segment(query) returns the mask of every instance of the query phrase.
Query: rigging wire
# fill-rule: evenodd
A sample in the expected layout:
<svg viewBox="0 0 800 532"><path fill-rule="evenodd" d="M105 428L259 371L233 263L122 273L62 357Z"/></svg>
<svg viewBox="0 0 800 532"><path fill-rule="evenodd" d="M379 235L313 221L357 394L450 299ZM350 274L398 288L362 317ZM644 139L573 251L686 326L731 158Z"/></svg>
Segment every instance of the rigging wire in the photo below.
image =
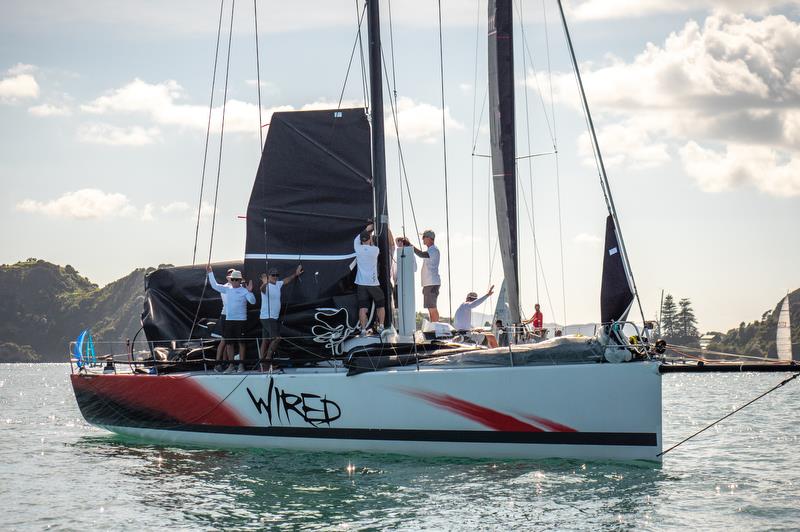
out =
<svg viewBox="0 0 800 532"><path fill-rule="evenodd" d="M403 237L406 235L405 210L405 200L403 182L403 164L400 156L401 148L399 133L399 126L396 115L397 99L397 90L396 67L394 51L393 28L392 9L391 0L388 0L388 12L391 66L391 87L388 87L389 78L387 74L387 86L390 90L390 103L395 124L398 155L398 178L400 193L401 215L401 225ZM385 59L383 56L383 49L381 46L382 62L385 70Z"/></svg>
<svg viewBox="0 0 800 532"><path fill-rule="evenodd" d="M476 18L475 47L475 61L473 87L472 128L472 134L473 140L477 138L476 131L478 127L476 123L478 65L480 34L481 8L480 2L476 2L477 9ZM471 228L470 232L471 238L471 287L475 286L475 216L470 216ZM474 213L475 207L475 158L471 156L470 183L470 211ZM473 155L475 151L473 142Z"/></svg>
<svg viewBox="0 0 800 532"><path fill-rule="evenodd" d="M213 246L218 200L223 148L223 143L225 122L228 86L230 66L230 60L233 22L234 18L235 0L232 0L231 5L230 24L227 51L226 68L221 122L217 173L216 178L214 202L213 207L211 231L207 264L210 265Z"/></svg>
<svg viewBox="0 0 800 532"><path fill-rule="evenodd" d="M224 0L220 1L220 9L213 70L211 92L204 149L201 177L201 184L198 205L196 228L195 235L192 258L192 265L196 264L196 257L202 206L202 202L204 193L204 185L206 172L208 151L212 116L216 76L218 61L223 14Z"/></svg>
<svg viewBox="0 0 800 532"><path fill-rule="evenodd" d="M366 12L366 4L365 4L360 16L358 17L357 34L352 49L341 90L337 106L337 109L340 109L342 104L344 95L349 77L356 49L360 40L362 23Z"/></svg>
<svg viewBox="0 0 800 532"><path fill-rule="evenodd" d="M449 319L452 321L453 317L452 308L451 256L450 231L449 202L447 162L446 125L445 91L444 86L443 36L442 38L442 31L441 0L438 0L437 4L438 10L439 61L440 71L440 81L442 112L443 161L444 165L445 205L446 228L447 250L448 282Z"/></svg>
<svg viewBox="0 0 800 532"><path fill-rule="evenodd" d="M254 16L255 49L258 96L259 132L259 155L263 149L263 130L262 107L261 91L260 72L259 44L258 35L258 23L257 4L257 0L253 0Z"/></svg>
<svg viewBox="0 0 800 532"><path fill-rule="evenodd" d="M367 70L363 45L361 26L359 23L358 32L358 41L362 74L362 83L364 107L367 110L368 114L370 109L369 92ZM356 12L358 14L358 0L355 0ZM366 11L367 4L365 1L364 8ZM377 111L382 112L382 109Z"/></svg>
<svg viewBox="0 0 800 532"><path fill-rule="evenodd" d="M558 5L562 23L562 27L569 51L573 67L573 71L578 87L585 119L590 135L592 147L600 175L601 185L606 202L608 211L613 220L623 258L623 264L632 286L633 292L640 311L642 322L646 321L638 290L633 273L618 218L602 156L599 148L599 144L587 100L569 31L561 0L556 0Z"/></svg>
<svg viewBox="0 0 800 532"><path fill-rule="evenodd" d="M721 422L774 391L780 388L800 376L800 372L798 372L780 382L770 389L751 400L710 424L662 452L655 456L660 457L671 451Z"/></svg>

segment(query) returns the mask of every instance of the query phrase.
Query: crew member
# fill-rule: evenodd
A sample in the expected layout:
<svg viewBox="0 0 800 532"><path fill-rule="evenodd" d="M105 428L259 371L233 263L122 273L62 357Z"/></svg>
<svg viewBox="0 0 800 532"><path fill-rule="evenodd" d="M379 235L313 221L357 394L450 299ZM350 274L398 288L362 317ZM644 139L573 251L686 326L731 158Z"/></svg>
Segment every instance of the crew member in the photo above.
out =
<svg viewBox="0 0 800 532"><path fill-rule="evenodd" d="M260 359L272 364L272 356L277 347L280 340L280 326L278 321L281 307L281 290L283 285L290 283L303 273L302 265L298 265L294 272L282 280L278 280L279 275L277 268L271 268L267 273L261 274L261 301L260 320L262 327L262 341L259 355Z"/></svg>
<svg viewBox="0 0 800 532"><path fill-rule="evenodd" d="M535 305L535 311L531 319L522 322L525 324L531 324L533 328L533 334L539 336L543 335L543 315L540 309L540 306L537 302Z"/></svg>
<svg viewBox="0 0 800 532"><path fill-rule="evenodd" d="M427 248L426 252L414 247L415 254L423 259L421 274L421 281L424 307L429 311L430 322L439 322L439 316L437 303L441 281L439 273L440 252L438 248L435 244L435 233L431 230L425 230L422 234L422 240Z"/></svg>
<svg viewBox="0 0 800 532"><path fill-rule="evenodd" d="M377 332L382 333L385 317L385 298L378 279L377 267L379 250L374 244L372 232L373 224L368 224L364 230L354 238L354 248L356 255L357 272L355 281L359 307L359 321L362 335L366 335L368 309L371 301L375 303L377 319Z"/></svg>
<svg viewBox="0 0 800 532"><path fill-rule="evenodd" d="M224 326L226 318L226 294L222 293L220 295L222 302L222 310L214 332L211 333L211 337L220 338L216 355L216 363L215 368L221 368L222 360L226 360L226 341L224 337ZM230 278L231 273L236 269L231 268L226 271L226 282L225 286L231 287Z"/></svg>
<svg viewBox="0 0 800 532"><path fill-rule="evenodd" d="M216 291L226 296L226 318L223 337L232 341L238 339L239 355L239 362L238 371L241 372L245 370L244 362L246 355L246 345L244 341L245 328L247 317L247 303L255 304L256 300L252 292L252 281L248 282L246 288L242 286L242 273L235 269L230 276L230 287L218 284L209 265L207 268L209 284ZM231 342L227 346L228 359L233 361L233 346ZM233 371L232 364L224 371L228 373ZM217 366L217 370L221 369Z"/></svg>
<svg viewBox="0 0 800 532"><path fill-rule="evenodd" d="M467 331L472 329L472 309L483 303L487 298L493 294L494 285L492 285L484 296L480 297L474 292L467 293L466 300L458 308L455 313L454 326L457 331Z"/></svg>

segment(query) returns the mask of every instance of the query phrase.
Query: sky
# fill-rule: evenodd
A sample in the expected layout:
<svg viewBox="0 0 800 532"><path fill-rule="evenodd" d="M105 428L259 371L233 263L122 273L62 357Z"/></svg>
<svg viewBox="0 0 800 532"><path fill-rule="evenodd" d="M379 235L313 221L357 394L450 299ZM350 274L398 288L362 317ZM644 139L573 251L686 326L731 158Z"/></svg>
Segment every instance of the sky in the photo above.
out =
<svg viewBox="0 0 800 532"><path fill-rule="evenodd" d="M203 200L199 201L220 6L219 1L148 1L113 3L99 0L5 1L0 30L0 264L34 257L73 267L100 286L139 267L192 263L198 205L202 217L196 254L198 262L241 259L244 251L244 213L260 155L258 95L261 84L261 123L268 123L271 111L335 107L341 94L345 105L364 106L360 54L346 77L362 4L351 0L257 1L260 77L257 73L253 2L238 2L234 8L229 69L225 62L231 3L225 1ZM662 291L691 300L702 330L727 330L758 318L800 283L800 3L766 0L572 0L564 6L645 316L656 318ZM489 179L486 91L486 1L442 0L442 61L441 65L436 1L382 1L384 58L397 99L397 122L417 224L413 222L408 194L401 192L394 117L386 104L390 226L396 234L434 229L443 255L443 275L452 281L439 298L444 316L471 290L481 292L502 281ZM516 1L517 156L543 154L519 160L522 302L525 315L540 301L547 321L582 323L598 321L605 205L555 2ZM220 161L220 123L226 71L228 75L225 128ZM220 180L213 247L209 242L217 173ZM448 187L449 233L445 205L445 167Z"/></svg>

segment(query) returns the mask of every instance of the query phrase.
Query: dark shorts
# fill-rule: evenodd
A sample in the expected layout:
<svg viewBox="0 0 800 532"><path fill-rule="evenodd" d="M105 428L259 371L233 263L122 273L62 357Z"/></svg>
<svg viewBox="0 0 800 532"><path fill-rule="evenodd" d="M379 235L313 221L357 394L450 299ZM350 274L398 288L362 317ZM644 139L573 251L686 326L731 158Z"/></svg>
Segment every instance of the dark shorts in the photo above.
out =
<svg viewBox="0 0 800 532"><path fill-rule="evenodd" d="M224 338L224 326L226 319L226 315L222 313L220 317L217 321L210 335L215 338Z"/></svg>
<svg viewBox="0 0 800 532"><path fill-rule="evenodd" d="M425 286L422 288L423 298L423 305L425 309L437 308L437 301L439 293L440 285L433 285L429 286Z"/></svg>
<svg viewBox="0 0 800 532"><path fill-rule="evenodd" d="M228 340L242 338L245 332L245 327L246 321L225 320L223 328L224 334L224 338Z"/></svg>
<svg viewBox="0 0 800 532"><path fill-rule="evenodd" d="M357 285L357 295L359 306L359 308L368 308L371 301L374 301L376 306L380 307L385 304L385 298L380 286L373 286Z"/></svg>
<svg viewBox="0 0 800 532"><path fill-rule="evenodd" d="M262 338L266 339L270 339L277 338L279 335L280 327L277 319L261 319L262 333Z"/></svg>

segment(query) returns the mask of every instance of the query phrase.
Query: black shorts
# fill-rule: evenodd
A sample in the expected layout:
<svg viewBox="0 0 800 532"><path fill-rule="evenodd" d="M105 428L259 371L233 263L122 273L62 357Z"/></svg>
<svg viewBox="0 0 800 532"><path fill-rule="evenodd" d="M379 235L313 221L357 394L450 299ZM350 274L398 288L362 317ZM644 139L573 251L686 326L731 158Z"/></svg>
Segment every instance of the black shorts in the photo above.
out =
<svg viewBox="0 0 800 532"><path fill-rule="evenodd" d="M238 339L243 337L245 333L245 329L246 321L232 320L225 320L223 329L224 333L224 338L227 340Z"/></svg>
<svg viewBox="0 0 800 532"><path fill-rule="evenodd" d="M425 286L422 288L423 298L423 304L424 308L428 309L437 308L437 302L439 293L440 285L431 285L429 286Z"/></svg>
<svg viewBox="0 0 800 532"><path fill-rule="evenodd" d="M359 306L359 308L368 308L371 301L374 301L376 306L381 308L385 303L385 298L380 286L375 286L357 285L357 295Z"/></svg>
<svg viewBox="0 0 800 532"><path fill-rule="evenodd" d="M226 319L226 314L221 314L214 327L210 335L215 338L224 338L224 326Z"/></svg>
<svg viewBox="0 0 800 532"><path fill-rule="evenodd" d="M260 319L261 324L262 328L262 339L271 339L279 337L279 333L280 329L279 324L277 319Z"/></svg>

